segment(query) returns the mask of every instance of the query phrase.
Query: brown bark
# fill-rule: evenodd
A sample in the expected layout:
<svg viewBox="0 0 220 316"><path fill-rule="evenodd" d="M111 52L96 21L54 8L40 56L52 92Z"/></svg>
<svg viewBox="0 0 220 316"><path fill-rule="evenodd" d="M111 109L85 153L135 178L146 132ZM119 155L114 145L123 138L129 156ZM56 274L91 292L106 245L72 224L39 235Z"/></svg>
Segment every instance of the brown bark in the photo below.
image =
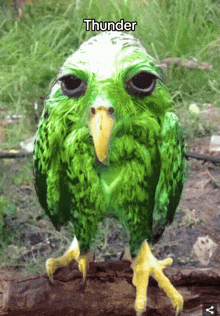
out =
<svg viewBox="0 0 220 316"><path fill-rule="evenodd" d="M204 62L201 61L197 61L185 59L174 57L176 58L167 58L160 61L160 64L162 67L167 65L168 66L174 64L178 66L180 66L185 68L194 69L199 69L205 71L211 71L213 68L211 64Z"/></svg>
<svg viewBox="0 0 220 316"><path fill-rule="evenodd" d="M134 315L135 288L132 284L133 269L132 271L129 261L117 261L119 262L97 263L91 263L88 272L86 286L83 294L82 289L82 275L75 262L71 262L68 266L60 268L54 273L54 283L50 282L46 274L40 275L21 275L16 272L11 272L4 269L0 270L0 315L17 315L21 316L26 315L36 316L43 315L51 315L55 316L62 315L74 315L78 316L85 315L95 316L118 315L123 315L130 316ZM169 268L164 269L165 274L178 291L183 295L184 301L184 307L182 315L198 316L202 316L202 304L208 303L215 304L220 308L220 269L203 269L187 268L183 269ZM143 315L156 315L171 316L176 314L170 302L164 291L157 286L157 282L150 278L148 290L148 304L147 311Z"/></svg>
<svg viewBox="0 0 220 316"><path fill-rule="evenodd" d="M220 163L220 157L217 157L209 155L202 155L198 153L194 152L187 152L189 153L185 153L185 155L186 159L190 158L194 158L200 160L204 160L204 162L210 161L211 162L215 164L216 163Z"/></svg>

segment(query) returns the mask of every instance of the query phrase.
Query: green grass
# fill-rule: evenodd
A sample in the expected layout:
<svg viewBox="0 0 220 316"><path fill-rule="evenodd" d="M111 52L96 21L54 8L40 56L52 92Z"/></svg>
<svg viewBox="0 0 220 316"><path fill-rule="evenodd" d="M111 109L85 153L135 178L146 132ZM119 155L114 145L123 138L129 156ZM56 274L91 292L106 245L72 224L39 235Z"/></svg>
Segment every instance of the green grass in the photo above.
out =
<svg viewBox="0 0 220 316"><path fill-rule="evenodd" d="M118 0L77 0L73 1L39 0L35 4L24 7L25 13L21 20L16 19L14 11L6 6L0 6L0 107L8 110L0 112L0 119L4 119L9 113L23 115L17 124L7 127L7 140L0 144L1 149L19 148L19 142L35 134L36 128L34 106L36 102L41 113L44 99L48 94L60 67L68 56L75 51L83 41L96 34L96 32L85 32L84 18L93 18L99 21L118 21L122 18L127 21L138 21L135 33L148 49L149 53L159 60L169 57L178 57L208 62L213 65L213 70L209 72L171 66L167 76L167 84L173 98L175 111L180 114L185 136L189 140L194 137L209 135L216 129L212 126L201 127L199 119L190 115L188 110L190 103L195 103L201 108L204 103L210 103L216 106L220 105L220 78L219 74L220 58L220 40L219 36L220 22L220 10L219 1L207 0L156 0L152 1ZM20 236L31 226L34 232L42 229L47 232L47 236L55 234L60 241L60 254L70 239L70 234L67 229L66 235L56 233L41 209L34 194L33 179L30 160L21 160L16 168L13 164L5 165L2 161L0 166L1 178L1 186L0 193L4 198L0 206L5 209L5 220L9 225L1 235L1 249L0 264L7 262L8 266L17 264L12 254L17 252L8 246L14 245L19 248L30 246L20 241ZM39 270L35 271L37 265L33 258L24 264L25 271L36 272L44 270L44 260L38 265ZM23 185L30 186L31 197L27 202L27 195L23 194L21 189ZM14 227L13 218L17 220L18 226ZM105 233L101 234L100 239L103 243ZM28 213L25 206L28 201ZM42 220L36 220L40 216ZM9 203L4 199L9 199Z"/></svg>
<svg viewBox="0 0 220 316"><path fill-rule="evenodd" d="M1 107L7 107L12 113L23 114L24 118L20 120L18 126L8 128L8 143L1 146L18 146L19 141L27 138L35 132L36 128L33 117L34 111L34 103L37 102L41 111L43 106L42 98L46 97L62 63L83 41L95 33L85 31L84 18L94 18L99 21L117 21L123 18L129 21L138 21L135 33L148 48L150 54L159 59L170 57L179 57L209 62L213 65L213 70L209 72L172 67L168 73L168 86L176 104L187 109L190 102L199 104L208 103L219 105L220 99L220 85L219 70L220 58L219 54L220 42L219 36L220 22L220 9L218 1L204 0L200 1L192 0L179 1L167 0L157 0L144 3L138 0L121 1L117 4L112 0L104 1L98 0L56 1L52 0L44 1L40 0L33 5L25 6L25 16L20 20L15 19L9 10L0 15L0 37L1 41L0 52L1 59L0 90Z"/></svg>

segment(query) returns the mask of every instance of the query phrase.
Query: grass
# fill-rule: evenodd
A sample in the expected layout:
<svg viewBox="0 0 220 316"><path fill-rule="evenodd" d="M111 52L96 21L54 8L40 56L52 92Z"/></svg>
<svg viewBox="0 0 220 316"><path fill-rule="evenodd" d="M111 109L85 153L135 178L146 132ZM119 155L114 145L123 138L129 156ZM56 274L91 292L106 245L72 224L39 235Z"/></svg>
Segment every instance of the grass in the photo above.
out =
<svg viewBox="0 0 220 316"><path fill-rule="evenodd" d="M1 149L19 148L19 142L33 136L36 130L36 114L34 107L38 105L38 115L42 111L44 100L48 94L60 67L68 56L75 51L82 42L98 32L85 32L84 18L93 18L98 21L118 21L122 18L127 21L138 21L135 34L146 46L150 54L159 60L169 57L178 57L208 62L213 66L213 70L209 72L171 66L167 75L167 84L175 104L174 111L179 113L187 140L200 136L212 134L215 130L215 126L202 127L198 118L189 114L189 105L194 102L200 109L206 102L218 107L220 103L220 79L219 75L220 57L220 40L219 36L220 22L220 9L218 1L210 0L176 0L156 0L152 1L116 0L103 1L99 0L67 0L63 1L47 0L39 0L30 5L24 7L25 14L19 21L9 5L0 5L0 94L1 108L6 108L6 111L0 111L0 119L4 119L9 114L23 115L18 124L7 126L7 140L0 144ZM1 249L0 263L15 266L19 266L12 254L17 253L19 257L23 251L30 250L31 245L20 240L20 236L28 230L41 234L46 231L45 236L46 241L52 238L59 240L59 254L61 254L71 238L71 226L60 233L56 232L40 208L34 190L31 160L25 159L7 164L0 162L1 182L0 193L4 198L0 204L3 214L5 225L0 239ZM21 271L32 273L44 271L44 257L36 270L36 262L31 255L24 263L20 263ZM105 240L106 228L102 226L100 240ZM29 200L24 192L25 186L30 191ZM112 223L107 222L105 227L111 227ZM49 245L44 241L44 248ZM11 245L17 246L16 250Z"/></svg>
<svg viewBox="0 0 220 316"><path fill-rule="evenodd" d="M0 54L1 58L0 93L1 107L7 107L10 112L24 115L17 125L8 127L8 141L2 147L16 147L20 141L34 134L36 127L34 119L34 104L38 104L40 113L43 106L43 100L48 94L60 67L65 60L83 41L96 33L90 31L86 33L83 19L92 17L98 21L117 21L121 19L138 22L135 33L145 44L151 54L159 60L168 57L179 57L208 62L213 65L213 71L207 72L200 70L191 70L172 66L168 73L168 86L177 108L188 110L189 103L196 102L199 106L207 102L218 106L220 99L219 56L220 38L219 40L220 9L217 1L206 0L198 1L189 0L183 1L160 0L143 3L142 1L121 1L117 4L112 0L104 3L100 0L70 1L58 1L50 0L46 1L39 0L34 4L25 7L25 14L21 20L14 19L10 11L0 15L0 37L1 41Z"/></svg>

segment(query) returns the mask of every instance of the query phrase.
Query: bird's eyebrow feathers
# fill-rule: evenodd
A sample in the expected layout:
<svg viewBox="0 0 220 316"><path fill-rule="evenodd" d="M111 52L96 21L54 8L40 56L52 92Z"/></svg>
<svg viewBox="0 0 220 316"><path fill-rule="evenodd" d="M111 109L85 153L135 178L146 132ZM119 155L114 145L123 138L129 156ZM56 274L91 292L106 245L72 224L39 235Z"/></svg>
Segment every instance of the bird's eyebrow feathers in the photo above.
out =
<svg viewBox="0 0 220 316"><path fill-rule="evenodd" d="M162 70L153 62L149 61L146 64L146 61L142 59L143 60L134 60L132 64L128 62L124 61L118 68L117 75L121 75L123 81L126 81L130 79L137 74L142 71L145 71L155 75L157 78L163 81ZM87 82L94 74L93 72L91 73L84 69L83 69L66 67L61 70L63 71L59 73L58 77L55 82L56 83L66 76L71 75L75 76L78 78Z"/></svg>
<svg viewBox="0 0 220 316"><path fill-rule="evenodd" d="M88 72L89 71L87 71L83 69L76 68L64 67L65 68L61 69L60 73L59 73L57 78L55 82L56 83L64 77L70 75L75 76L80 79L85 81L89 81L88 80L90 76Z"/></svg>
<svg viewBox="0 0 220 316"><path fill-rule="evenodd" d="M126 81L130 79L136 75L141 72L146 72L150 73L154 75L160 80L162 80L163 79L161 75L157 70L157 68L155 64L147 64L143 61L139 62L138 60L136 63L126 67L125 66L123 72L122 70L122 75L123 81Z"/></svg>

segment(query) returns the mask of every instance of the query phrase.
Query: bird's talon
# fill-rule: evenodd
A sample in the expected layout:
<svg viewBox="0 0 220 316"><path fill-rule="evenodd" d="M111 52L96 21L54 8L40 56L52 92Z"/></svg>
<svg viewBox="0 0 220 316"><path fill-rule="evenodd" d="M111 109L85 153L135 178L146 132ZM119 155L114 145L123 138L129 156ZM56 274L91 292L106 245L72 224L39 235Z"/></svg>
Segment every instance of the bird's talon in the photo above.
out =
<svg viewBox="0 0 220 316"><path fill-rule="evenodd" d="M146 295L145 297L143 296L136 298L135 305L135 309L137 312L142 314L146 309Z"/></svg>
<svg viewBox="0 0 220 316"><path fill-rule="evenodd" d="M133 265L134 273L132 282L136 287L136 298L135 305L136 315L142 315L146 308L147 296L147 289L149 276L151 275L158 281L158 285L164 290L170 299L173 307L176 309L176 316L182 311L183 307L183 298L181 294L175 289L168 279L164 274L162 270L168 265L172 264L173 261L172 258L167 258L161 261L159 261L155 258L151 252L149 247L146 241L145 241L142 246L138 255Z"/></svg>
<svg viewBox="0 0 220 316"><path fill-rule="evenodd" d="M83 294L86 286L86 279L84 280L83 278L82 284L80 288L80 290Z"/></svg>
<svg viewBox="0 0 220 316"><path fill-rule="evenodd" d="M46 263L46 271L50 281L53 282L54 282L53 275L54 272L57 268L59 264L60 263L56 260L58 259L51 258L47 260Z"/></svg>

